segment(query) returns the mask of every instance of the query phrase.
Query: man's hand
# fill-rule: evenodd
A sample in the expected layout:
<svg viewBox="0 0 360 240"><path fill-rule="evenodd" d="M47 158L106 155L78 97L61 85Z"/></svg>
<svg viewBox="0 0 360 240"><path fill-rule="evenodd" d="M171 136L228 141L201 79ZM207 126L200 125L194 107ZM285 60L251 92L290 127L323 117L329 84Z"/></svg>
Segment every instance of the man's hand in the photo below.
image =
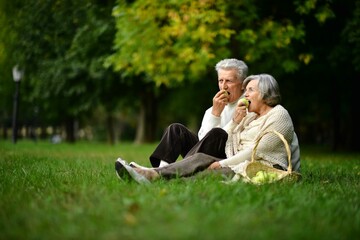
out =
<svg viewBox="0 0 360 240"><path fill-rule="evenodd" d="M229 100L229 93L225 90L221 90L214 96L213 101L212 114L215 116L220 117L221 114L226 105L228 104Z"/></svg>

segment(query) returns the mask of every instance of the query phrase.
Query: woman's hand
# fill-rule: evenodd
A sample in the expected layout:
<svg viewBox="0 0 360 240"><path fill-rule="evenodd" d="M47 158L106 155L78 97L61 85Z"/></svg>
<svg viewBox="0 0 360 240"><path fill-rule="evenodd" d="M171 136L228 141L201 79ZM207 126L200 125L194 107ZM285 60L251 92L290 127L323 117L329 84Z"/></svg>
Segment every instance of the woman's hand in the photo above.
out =
<svg viewBox="0 0 360 240"><path fill-rule="evenodd" d="M238 105L235 110L233 117L233 121L238 124L242 121L241 120L245 117L247 113L247 109L245 105L241 105L241 106Z"/></svg>
<svg viewBox="0 0 360 240"><path fill-rule="evenodd" d="M243 98L238 101L238 102L235 110L233 116L233 121L238 124L242 121L243 118L247 115L248 111L248 100L244 98Z"/></svg>
<svg viewBox="0 0 360 240"><path fill-rule="evenodd" d="M208 168L209 169L213 169L211 170L216 169L222 168L221 167L221 166L219 162L215 162L211 164Z"/></svg>

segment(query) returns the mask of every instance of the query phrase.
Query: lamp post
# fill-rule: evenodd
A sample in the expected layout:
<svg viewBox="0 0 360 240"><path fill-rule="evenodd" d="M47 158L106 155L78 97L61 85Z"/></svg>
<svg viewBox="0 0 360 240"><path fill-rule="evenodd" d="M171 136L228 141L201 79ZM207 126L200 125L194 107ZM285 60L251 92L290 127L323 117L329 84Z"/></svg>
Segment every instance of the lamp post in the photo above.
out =
<svg viewBox="0 0 360 240"><path fill-rule="evenodd" d="M18 107L19 91L19 85L23 75L22 71L20 71L17 65L13 67L12 71L13 75L13 79L15 83L16 87L14 97L13 116L12 120L13 134L12 138L14 145L17 141L17 131L18 133L17 126Z"/></svg>

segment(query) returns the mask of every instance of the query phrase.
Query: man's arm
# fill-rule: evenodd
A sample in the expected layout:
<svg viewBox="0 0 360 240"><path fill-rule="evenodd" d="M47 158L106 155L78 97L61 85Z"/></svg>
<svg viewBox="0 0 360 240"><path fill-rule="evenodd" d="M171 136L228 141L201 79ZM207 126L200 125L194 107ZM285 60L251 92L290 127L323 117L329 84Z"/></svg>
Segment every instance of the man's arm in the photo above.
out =
<svg viewBox="0 0 360 240"><path fill-rule="evenodd" d="M201 127L198 133L199 140L201 140L212 128L216 127L220 127L221 119L220 117L217 117L212 114L212 107L208 109L205 112L202 122Z"/></svg>

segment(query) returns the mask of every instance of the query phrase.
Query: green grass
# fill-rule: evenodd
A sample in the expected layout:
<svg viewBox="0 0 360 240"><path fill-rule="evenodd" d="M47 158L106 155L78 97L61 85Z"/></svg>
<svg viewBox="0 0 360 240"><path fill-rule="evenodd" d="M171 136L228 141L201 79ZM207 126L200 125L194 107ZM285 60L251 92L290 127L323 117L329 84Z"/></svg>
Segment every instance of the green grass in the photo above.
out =
<svg viewBox="0 0 360 240"><path fill-rule="evenodd" d="M280 183L260 186L256 186L240 182L232 185L223 184L219 178L205 177L189 180L176 179L169 181L162 180L147 186L122 182L115 176L114 161L120 156L127 160L149 165L148 157L156 144L138 145L123 143L113 146L91 143L63 144L52 144L45 142L20 141L15 145L10 142L0 141L0 239L357 239L360 235L360 154L342 153L333 154L322 150L302 148L302 165L303 181L294 184Z"/></svg>

